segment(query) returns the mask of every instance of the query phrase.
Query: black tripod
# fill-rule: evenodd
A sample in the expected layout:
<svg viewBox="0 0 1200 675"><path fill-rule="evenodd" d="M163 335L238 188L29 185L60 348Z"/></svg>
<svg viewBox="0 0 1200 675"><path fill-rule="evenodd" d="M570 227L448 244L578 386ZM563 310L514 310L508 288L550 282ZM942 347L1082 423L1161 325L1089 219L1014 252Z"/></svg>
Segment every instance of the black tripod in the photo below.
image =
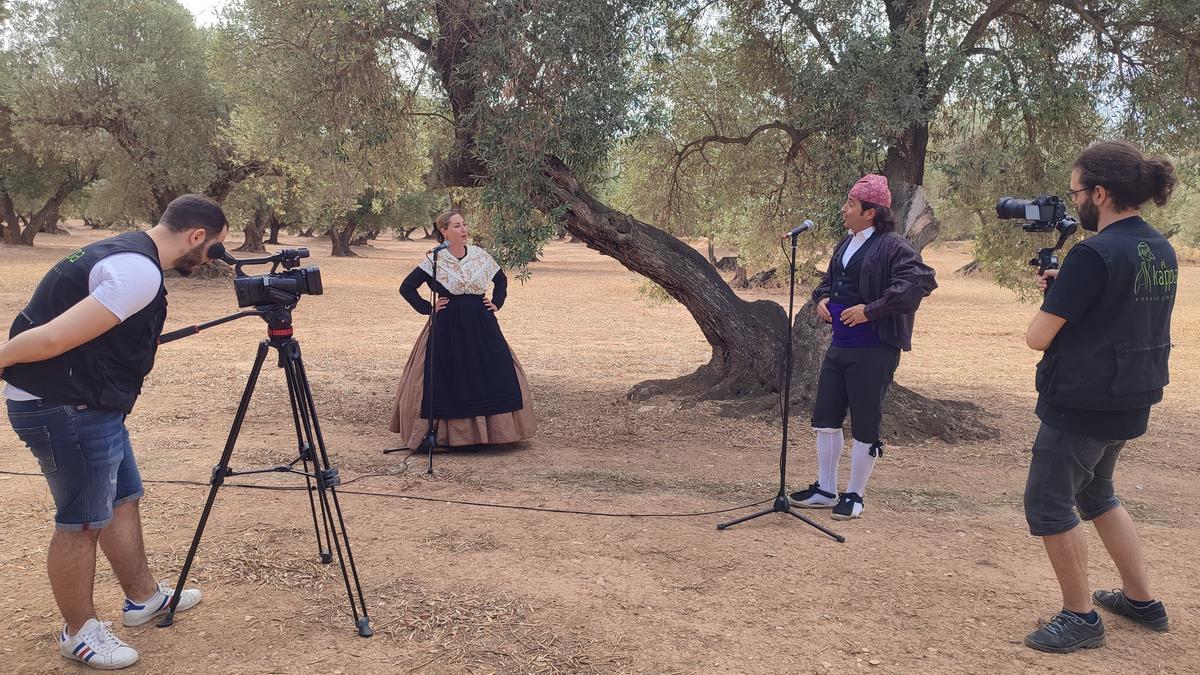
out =
<svg viewBox="0 0 1200 675"><path fill-rule="evenodd" d="M786 513L799 519L842 544L845 538L793 510L788 499L786 483L786 469L790 405L790 387L793 367L792 346L797 240L799 235L806 227L802 226L791 233L791 244L789 286L789 303L786 330L784 392L781 404L782 414L782 439L780 457L780 477L779 490L770 508L717 525L717 530L723 530L731 526L773 513ZM807 227L812 227L811 222L806 222Z"/></svg>
<svg viewBox="0 0 1200 675"><path fill-rule="evenodd" d="M246 316L261 316L268 324L268 338L259 343L256 357L219 462L213 469L208 497L167 612L157 625L165 628L173 624L174 615L219 489L227 477L274 472L295 473L305 477L320 561L324 564L332 563L331 545L336 552L355 624L361 638L373 635L336 490L340 480L338 470L331 467L318 420L314 398L301 356L300 344L293 338L292 315L295 304L262 306L201 325L173 332L160 338L160 344L194 334L206 328ZM278 364L285 374L299 455L289 463L241 471L231 470L229 463L269 348L278 351ZM302 463L302 470L295 467Z"/></svg>
<svg viewBox="0 0 1200 675"><path fill-rule="evenodd" d="M426 346L423 381L424 392L427 396L429 403L429 413L427 430L416 452L426 452L428 457L427 475L433 475L433 451L437 447L438 421L433 414L434 396L434 359L433 354L435 342L435 333L437 320L439 295L437 287L438 254L449 246L442 244L432 250L432 260L433 280L430 285L431 291L431 309L429 331ZM391 448L383 450L384 454L408 449L406 448Z"/></svg>

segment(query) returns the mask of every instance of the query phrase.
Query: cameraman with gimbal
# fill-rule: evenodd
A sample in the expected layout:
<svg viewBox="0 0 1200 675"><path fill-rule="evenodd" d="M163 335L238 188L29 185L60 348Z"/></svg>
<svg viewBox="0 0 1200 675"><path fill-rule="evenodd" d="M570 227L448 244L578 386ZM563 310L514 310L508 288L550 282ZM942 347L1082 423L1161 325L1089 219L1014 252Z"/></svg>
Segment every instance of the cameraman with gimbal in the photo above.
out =
<svg viewBox="0 0 1200 675"><path fill-rule="evenodd" d="M185 276L208 260L209 247L225 238L229 229L220 205L204 195L181 195L169 204L156 226L147 231L127 232L83 247L55 265L37 287L29 304L14 320L8 342L0 346L0 377L8 382L4 392L10 423L38 460L56 505L56 528L47 553L47 567L53 593L66 624L57 636L61 656L100 669L126 668L138 659L138 652L115 636L96 616L93 598L97 542L101 546L126 595L121 618L126 626L140 625L166 611L172 589L155 581L147 566L138 503L144 491L125 424L153 363L167 308L162 269L173 268ZM177 610L188 609L200 601L200 590L188 589L182 594Z"/></svg>
<svg viewBox="0 0 1200 675"><path fill-rule="evenodd" d="M1101 142L1086 149L1073 165L1069 195L1084 228L1097 234L1074 245L1059 270L1047 270L1040 280L1047 296L1025 334L1028 346L1045 353L1037 368L1037 414L1042 423L1034 442L1024 500L1025 514L1032 534L1041 537L1062 590L1063 608L1050 622L1026 636L1025 644L1037 650L1064 653L1105 644L1104 626L1092 603L1157 631L1169 627L1164 605L1153 597L1133 521L1114 494L1113 473L1124 443L1146 432L1151 405L1160 401L1169 376L1170 324L1178 277L1175 252L1167 240L1140 217L1140 206L1150 200L1165 205L1176 182L1173 164L1160 157L1147 157L1129 142ZM1084 520L1092 521L1121 575L1122 590L1090 592L1087 573L1087 546L1072 506Z"/></svg>

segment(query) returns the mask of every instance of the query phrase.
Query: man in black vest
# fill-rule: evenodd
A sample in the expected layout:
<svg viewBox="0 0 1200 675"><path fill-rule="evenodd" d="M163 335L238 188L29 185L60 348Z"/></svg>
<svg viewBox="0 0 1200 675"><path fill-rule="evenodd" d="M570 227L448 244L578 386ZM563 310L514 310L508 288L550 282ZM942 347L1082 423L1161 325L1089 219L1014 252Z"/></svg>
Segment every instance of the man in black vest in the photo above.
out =
<svg viewBox="0 0 1200 675"><path fill-rule="evenodd" d="M1146 433L1151 405L1160 401L1167 381L1171 317L1178 281L1177 257L1169 242L1140 217L1140 206L1150 200L1165 206L1177 179L1171 162L1160 157L1147 157L1132 144L1117 141L1099 143L1085 150L1074 164L1069 195L1085 229L1098 233L1073 246L1059 271L1049 270L1041 282L1046 298L1027 330L1027 345L1045 353L1037 368L1036 387L1039 394L1036 412L1042 423L1034 443L1023 505L1032 535L1041 537L1062 590L1063 608L1050 622L1026 637L1026 645L1038 650L1062 653L1104 645L1104 628L1092 602L1154 630L1165 631L1169 624L1163 603L1154 598L1132 520L1114 493L1113 474L1123 444ZM1090 592L1087 573L1087 546L1072 506L1084 520L1092 520L1121 577L1123 590Z"/></svg>
<svg viewBox="0 0 1200 675"><path fill-rule="evenodd" d="M921 301L937 287L934 270L926 265L906 238L896 233L891 213L891 193L885 176L868 173L854 185L841 209L848 233L835 248L827 273L812 294L818 316L833 326L831 343L821 367L812 421L817 437L818 478L807 489L790 494L790 503L803 508L832 508L832 518L843 520L861 517L864 507L863 494L876 461L882 454L881 425L884 400L903 350L910 350L914 318ZM842 426L849 409L852 435L851 468L846 490L838 494L838 466L844 443Z"/></svg>
<svg viewBox="0 0 1200 675"><path fill-rule="evenodd" d="M229 229L219 204L204 195L183 195L170 203L156 226L145 232L130 232L90 244L57 263L39 284L29 304L13 321L8 342L0 346L0 377L8 382L4 390L11 426L36 456L56 504L56 529L48 548L47 565L53 593L66 625L57 637L62 656L101 669L123 668L138 660L138 652L111 633L107 624L98 621L92 599L97 543L103 550L127 595L121 615L125 626L141 625L166 610L173 589L153 578L146 562L138 505L143 489L124 421L138 397L145 376L151 371L167 308L162 269L173 268L185 276L207 260L208 247L224 239ZM188 588L181 598L179 609L190 608L200 600L200 590Z"/></svg>

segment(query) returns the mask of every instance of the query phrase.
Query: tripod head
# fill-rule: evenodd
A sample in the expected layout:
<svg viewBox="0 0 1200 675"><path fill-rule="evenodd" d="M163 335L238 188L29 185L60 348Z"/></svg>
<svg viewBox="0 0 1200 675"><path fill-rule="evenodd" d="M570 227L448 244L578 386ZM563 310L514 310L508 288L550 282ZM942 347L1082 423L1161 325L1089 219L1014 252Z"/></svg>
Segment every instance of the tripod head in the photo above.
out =
<svg viewBox="0 0 1200 675"><path fill-rule="evenodd" d="M256 308L260 313L261 318L267 323L269 339L273 342L278 342L293 337L292 314L295 304L287 305L269 305Z"/></svg>

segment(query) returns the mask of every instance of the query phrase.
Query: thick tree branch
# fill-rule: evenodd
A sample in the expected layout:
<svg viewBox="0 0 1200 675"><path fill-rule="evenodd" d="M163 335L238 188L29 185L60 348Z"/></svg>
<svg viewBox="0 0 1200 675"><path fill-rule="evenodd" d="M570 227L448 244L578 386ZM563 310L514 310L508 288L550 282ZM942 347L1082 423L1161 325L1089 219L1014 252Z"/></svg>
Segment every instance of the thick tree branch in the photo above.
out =
<svg viewBox="0 0 1200 675"><path fill-rule="evenodd" d="M800 129L788 123L778 120L760 125L743 136L729 136L721 134L712 134L687 142L675 155L675 161L672 168L667 203L668 214L674 209L675 196L680 187L679 175L683 164L692 155L699 154L704 158L704 151L709 144L734 144L747 146L761 133L771 130L777 130L785 132L791 140L785 163L789 164L795 160L804 141L813 133L813 129Z"/></svg>
<svg viewBox="0 0 1200 675"><path fill-rule="evenodd" d="M1011 11L1019 0L993 0L984 12L974 19L970 27L964 35L954 53L950 56L940 72L935 75L930 98L931 107L939 107L951 85L958 76L969 55L976 52L971 52L995 20Z"/></svg>
<svg viewBox="0 0 1200 675"><path fill-rule="evenodd" d="M1167 34L1184 43L1191 45L1192 48L1200 49L1200 34L1187 32L1160 20L1138 21L1128 25L1135 27L1147 27Z"/></svg>
<svg viewBox="0 0 1200 675"><path fill-rule="evenodd" d="M838 60L828 41L817 24L813 15L801 6L799 0L785 0L785 4L789 7L790 13L806 27L815 40L827 62L834 67L838 66Z"/></svg>
<svg viewBox="0 0 1200 675"><path fill-rule="evenodd" d="M422 37L411 31L404 29L393 29L393 34L409 43L421 52L428 55L433 52L433 44L430 39Z"/></svg>
<svg viewBox="0 0 1200 675"><path fill-rule="evenodd" d="M205 194L222 203L230 192L239 184L251 178L267 176L280 176L284 175L282 168L269 160L251 159L239 162L232 159L230 152L217 159L218 176L205 188Z"/></svg>

